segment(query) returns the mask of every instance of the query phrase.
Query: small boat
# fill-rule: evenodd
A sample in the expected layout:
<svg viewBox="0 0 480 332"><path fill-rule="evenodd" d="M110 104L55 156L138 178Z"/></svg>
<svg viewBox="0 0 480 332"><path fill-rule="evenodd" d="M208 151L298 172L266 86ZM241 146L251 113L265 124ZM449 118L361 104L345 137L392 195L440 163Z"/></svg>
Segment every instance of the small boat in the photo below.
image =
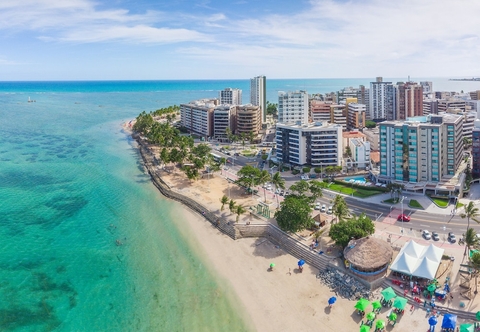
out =
<svg viewBox="0 0 480 332"><path fill-rule="evenodd" d="M29 96L28 98L28 102L30 103L33 102L37 102L35 100L31 100Z"/></svg>

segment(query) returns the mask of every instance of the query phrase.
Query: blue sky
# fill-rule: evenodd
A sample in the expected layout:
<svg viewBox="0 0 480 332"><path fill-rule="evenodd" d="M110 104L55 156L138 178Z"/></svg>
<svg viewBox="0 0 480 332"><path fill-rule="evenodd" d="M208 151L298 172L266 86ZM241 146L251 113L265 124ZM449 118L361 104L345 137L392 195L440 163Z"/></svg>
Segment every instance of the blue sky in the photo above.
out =
<svg viewBox="0 0 480 332"><path fill-rule="evenodd" d="M261 75L271 78L306 78L405 77L409 75L416 77L480 76L480 1L462 0L453 1L437 0L358 0L346 1L324 0L275 0L193 1L181 0L159 1L133 0L1 0L0 5L0 80L201 79L241 79Z"/></svg>

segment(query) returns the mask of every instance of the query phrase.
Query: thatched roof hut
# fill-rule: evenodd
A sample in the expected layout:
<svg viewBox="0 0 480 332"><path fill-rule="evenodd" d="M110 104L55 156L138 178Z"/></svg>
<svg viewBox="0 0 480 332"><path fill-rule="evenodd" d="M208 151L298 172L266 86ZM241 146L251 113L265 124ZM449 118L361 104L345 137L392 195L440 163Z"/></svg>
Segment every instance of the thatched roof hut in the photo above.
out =
<svg viewBox="0 0 480 332"><path fill-rule="evenodd" d="M393 250L387 242L373 237L368 236L357 240L352 240L344 250L344 257L356 270L366 272L382 271L390 263L393 254Z"/></svg>

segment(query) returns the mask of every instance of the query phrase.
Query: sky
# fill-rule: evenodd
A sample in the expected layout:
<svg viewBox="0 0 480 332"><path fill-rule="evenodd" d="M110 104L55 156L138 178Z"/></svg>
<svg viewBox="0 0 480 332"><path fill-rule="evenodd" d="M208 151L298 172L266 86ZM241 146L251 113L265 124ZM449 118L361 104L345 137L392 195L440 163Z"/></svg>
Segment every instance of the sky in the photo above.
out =
<svg viewBox="0 0 480 332"><path fill-rule="evenodd" d="M108 0L0 0L0 81L17 80L92 80L245 79L260 75L270 78L367 78L379 76L390 77L480 77L480 1L464 0L449 1L441 0L354 0L350 1L340 0L196 0Z"/></svg>

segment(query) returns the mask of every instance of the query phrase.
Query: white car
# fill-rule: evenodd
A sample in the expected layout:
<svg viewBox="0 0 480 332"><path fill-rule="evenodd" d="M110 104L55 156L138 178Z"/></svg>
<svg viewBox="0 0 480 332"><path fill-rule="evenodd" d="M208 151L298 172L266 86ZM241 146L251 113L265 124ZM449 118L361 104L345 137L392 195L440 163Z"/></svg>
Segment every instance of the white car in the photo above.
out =
<svg viewBox="0 0 480 332"><path fill-rule="evenodd" d="M320 210L321 208L321 206L319 202L317 202L315 206L315 210Z"/></svg>
<svg viewBox="0 0 480 332"><path fill-rule="evenodd" d="M324 213L326 212L326 206L327 205L323 204L320 211Z"/></svg>
<svg viewBox="0 0 480 332"><path fill-rule="evenodd" d="M431 239L431 235L429 231L428 230L424 230L422 233L422 237L427 240L430 240Z"/></svg>
<svg viewBox="0 0 480 332"><path fill-rule="evenodd" d="M332 214L333 212L333 206L329 206L327 212L327 214Z"/></svg>

